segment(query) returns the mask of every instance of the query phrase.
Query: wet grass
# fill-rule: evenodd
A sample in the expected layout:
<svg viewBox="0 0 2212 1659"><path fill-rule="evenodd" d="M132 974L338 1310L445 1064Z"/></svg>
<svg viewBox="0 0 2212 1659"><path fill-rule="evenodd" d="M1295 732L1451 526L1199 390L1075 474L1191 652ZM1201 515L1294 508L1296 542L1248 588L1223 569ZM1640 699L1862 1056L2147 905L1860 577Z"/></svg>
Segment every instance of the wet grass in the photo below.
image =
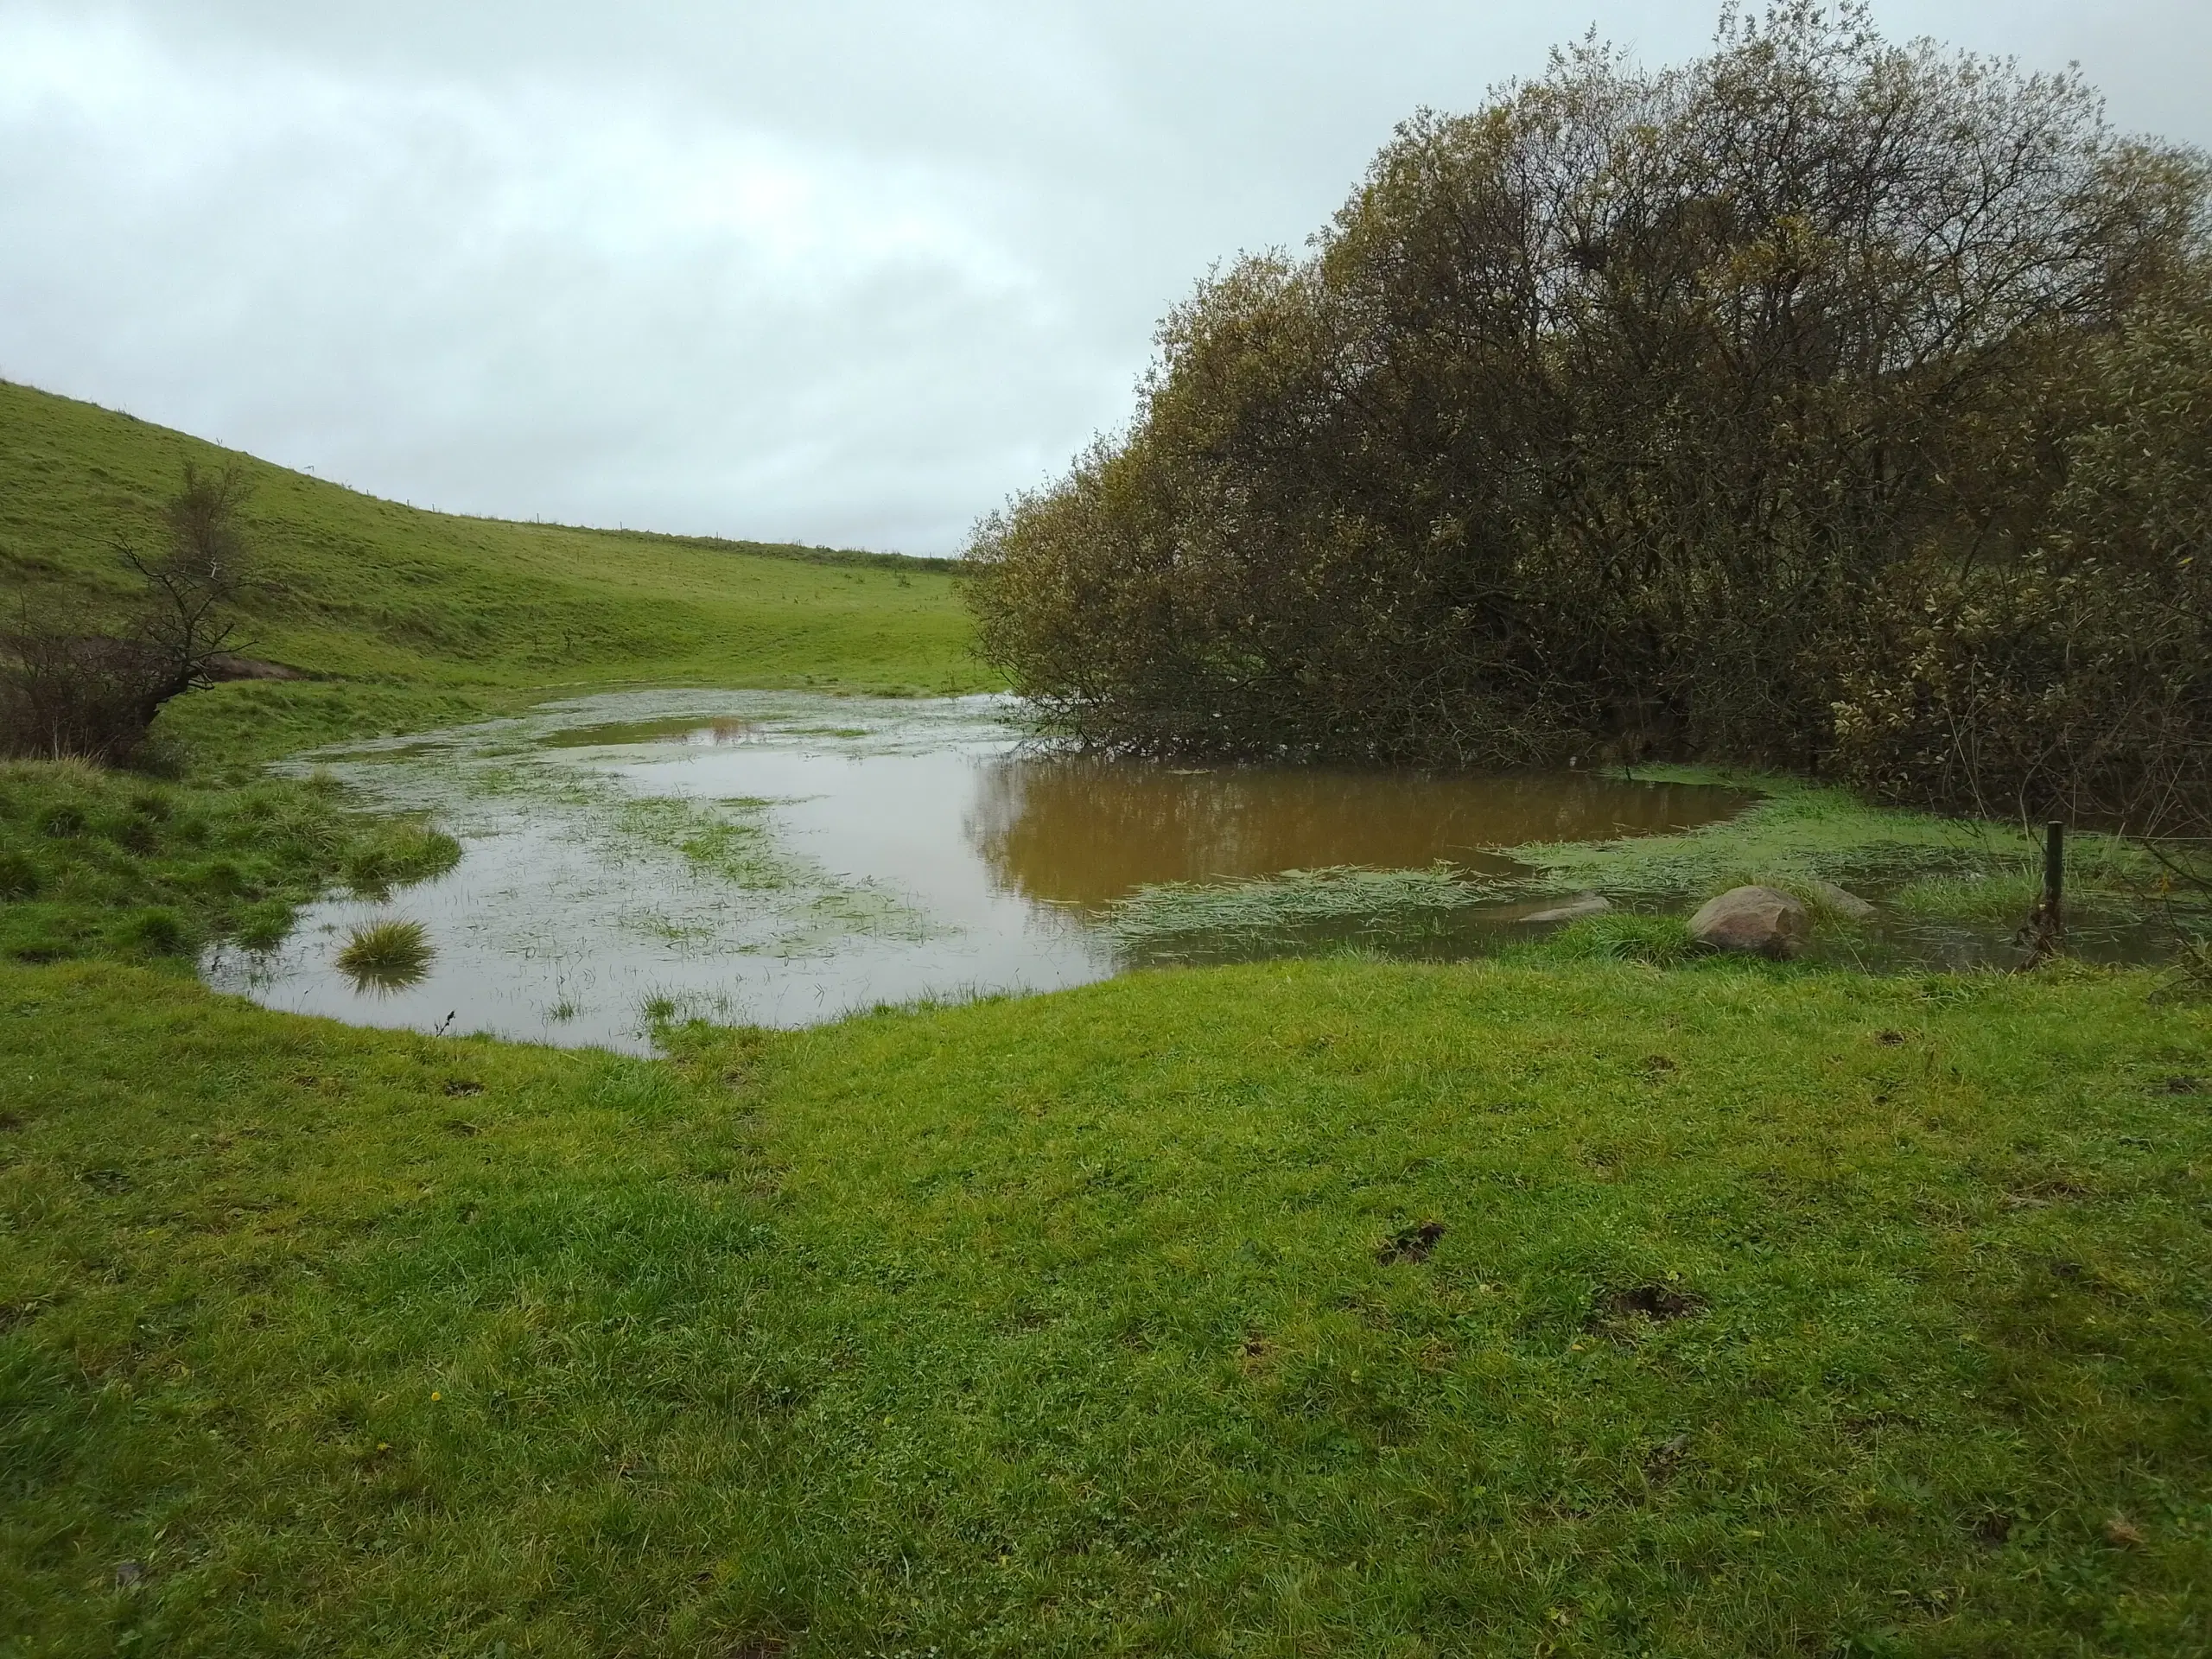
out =
<svg viewBox="0 0 2212 1659"><path fill-rule="evenodd" d="M774 891L790 887L806 879L805 864L779 846L766 819L766 803L709 802L680 798L647 798L624 800L612 810L608 829L614 842L678 856L696 869L742 890Z"/></svg>
<svg viewBox="0 0 2212 1659"><path fill-rule="evenodd" d="M2041 868L2040 825L2034 832L1989 821L1951 818L1872 805L1845 791L1784 777L1705 768L1637 768L1635 777L1649 780L1712 784L1758 791L1761 798L1732 818L1687 831L1599 843L1535 843L1507 850L1510 857L1540 872L1551 891L1592 890L1633 899L1705 895L1741 884L1772 885L1826 907L1820 883L1900 882L1938 876L2018 881ZM2069 849L2069 881L2087 890L2112 893L2145 888L2156 868L2153 861L2108 836L2077 833Z"/></svg>
<svg viewBox="0 0 2212 1659"><path fill-rule="evenodd" d="M1630 962L1661 967L1677 967L1700 957L1707 950L1692 938L1685 918L1663 915L1611 914L1587 918L1567 924L1551 938L1519 947L1518 959L1529 962Z"/></svg>
<svg viewBox="0 0 2212 1659"><path fill-rule="evenodd" d="M442 872L460 856L457 843L423 823L402 817L372 818L346 810L343 791L327 779L264 779L245 787L214 787L195 779L159 780L72 762L0 762L0 955L27 963L115 956L188 965L203 944L226 938L264 950L283 938L295 907L337 879L373 893Z"/></svg>
<svg viewBox="0 0 2212 1659"><path fill-rule="evenodd" d="M1427 967L1347 962L1143 974L1058 996L866 1017L800 1034L685 1029L674 1065L347 1028L274 1015L119 966L0 970L0 1599L16 1653L918 1654L2175 1654L2196 1650L2212 1613L2212 1234L2202 1224L2212 1148L2212 1027L2138 974L1886 979L1723 960L1681 969L1560 962Z"/></svg>

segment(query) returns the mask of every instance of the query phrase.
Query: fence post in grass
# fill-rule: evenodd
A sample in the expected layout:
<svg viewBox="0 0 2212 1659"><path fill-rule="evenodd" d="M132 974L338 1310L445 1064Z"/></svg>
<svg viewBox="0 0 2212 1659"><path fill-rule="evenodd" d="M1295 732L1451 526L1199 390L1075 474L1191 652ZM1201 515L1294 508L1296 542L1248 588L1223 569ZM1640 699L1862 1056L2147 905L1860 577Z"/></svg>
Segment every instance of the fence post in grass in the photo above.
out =
<svg viewBox="0 0 2212 1659"><path fill-rule="evenodd" d="M2050 958L2058 950L2063 927L2065 826L2062 821L2050 821L2046 826L2044 876L2042 896L2018 938L2029 952L2021 967L2031 969Z"/></svg>
<svg viewBox="0 0 2212 1659"><path fill-rule="evenodd" d="M2047 824L2045 849L2043 904L2048 928L2055 937L2063 928L2065 826L2063 821L2053 820Z"/></svg>

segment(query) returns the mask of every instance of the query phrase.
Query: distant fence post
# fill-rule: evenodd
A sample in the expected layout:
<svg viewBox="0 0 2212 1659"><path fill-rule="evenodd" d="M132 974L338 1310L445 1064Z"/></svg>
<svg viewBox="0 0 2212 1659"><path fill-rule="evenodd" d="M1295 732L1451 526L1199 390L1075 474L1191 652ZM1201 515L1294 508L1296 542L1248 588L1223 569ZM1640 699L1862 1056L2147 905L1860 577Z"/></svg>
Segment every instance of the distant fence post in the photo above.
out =
<svg viewBox="0 0 2212 1659"><path fill-rule="evenodd" d="M2063 822L2053 820L2047 824L2045 850L2043 903L2047 930L2054 936L2063 930L2065 828Z"/></svg>

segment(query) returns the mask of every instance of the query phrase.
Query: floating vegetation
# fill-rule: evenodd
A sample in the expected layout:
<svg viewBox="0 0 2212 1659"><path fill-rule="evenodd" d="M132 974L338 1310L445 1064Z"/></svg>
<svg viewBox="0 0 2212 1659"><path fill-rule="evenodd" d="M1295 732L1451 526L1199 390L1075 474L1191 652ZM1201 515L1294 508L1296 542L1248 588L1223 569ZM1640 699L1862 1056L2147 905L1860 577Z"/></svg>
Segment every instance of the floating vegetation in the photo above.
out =
<svg viewBox="0 0 2212 1659"><path fill-rule="evenodd" d="M615 837L633 845L678 855L695 868L748 890L774 890L793 886L802 876L797 861L779 848L766 820L766 803L751 801L710 802L677 798L650 798L628 801L613 811L612 827Z"/></svg>
<svg viewBox="0 0 2212 1659"><path fill-rule="evenodd" d="M422 924L410 920L390 919L356 927L336 958L336 966L352 980L358 990L397 990L416 983L424 977L435 955Z"/></svg>
<svg viewBox="0 0 2212 1659"><path fill-rule="evenodd" d="M1287 942L1302 932L1353 925L1368 931L1401 933L1497 896L1497 888L1471 881L1447 864L1423 869L1383 870L1340 867L1227 882L1174 882L1145 887L1106 907L1103 931L1123 950L1167 958L1192 950L1251 950L1275 938Z"/></svg>

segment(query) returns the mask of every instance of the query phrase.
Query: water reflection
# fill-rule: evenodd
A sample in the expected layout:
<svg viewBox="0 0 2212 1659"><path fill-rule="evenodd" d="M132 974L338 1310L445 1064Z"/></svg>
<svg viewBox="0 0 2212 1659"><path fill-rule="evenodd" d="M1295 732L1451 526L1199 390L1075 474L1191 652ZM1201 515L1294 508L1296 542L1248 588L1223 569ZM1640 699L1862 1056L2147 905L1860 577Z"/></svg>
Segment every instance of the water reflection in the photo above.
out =
<svg viewBox="0 0 2212 1659"><path fill-rule="evenodd" d="M1471 872L1514 868L1493 849L1544 841L1586 841L1682 830L1732 816L1752 798L1731 791L1564 773L1471 776L1270 767L1185 769L1089 756L1029 754L984 761L966 833L1003 888L1043 902L1099 907L1146 884L1255 876L1350 865L1389 869L1423 868L1442 860Z"/></svg>
<svg viewBox="0 0 2212 1659"><path fill-rule="evenodd" d="M650 743L675 743L694 747L725 747L753 741L761 732L758 721L732 715L706 718L691 715L671 719L601 723L550 732L536 739L539 747L552 748L607 747Z"/></svg>

